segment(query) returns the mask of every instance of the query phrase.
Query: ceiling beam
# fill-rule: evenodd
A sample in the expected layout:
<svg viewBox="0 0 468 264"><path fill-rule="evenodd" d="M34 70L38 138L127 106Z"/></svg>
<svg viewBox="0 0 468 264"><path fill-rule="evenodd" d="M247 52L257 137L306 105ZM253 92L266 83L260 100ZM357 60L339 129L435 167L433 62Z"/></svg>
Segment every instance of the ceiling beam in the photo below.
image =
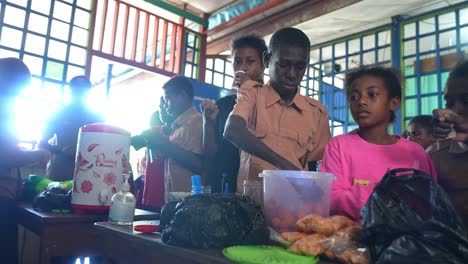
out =
<svg viewBox="0 0 468 264"><path fill-rule="evenodd" d="M266 36L274 32L279 29L286 27L290 27L326 14L361 1L363 0L308 0L276 13L262 19L259 13L260 20L241 26L235 30L226 30L226 33L221 32L217 32L214 38L208 33L208 38L207 55L216 55L229 49L229 43L234 36L248 34L254 32L262 36ZM236 25L231 26L236 27Z"/></svg>

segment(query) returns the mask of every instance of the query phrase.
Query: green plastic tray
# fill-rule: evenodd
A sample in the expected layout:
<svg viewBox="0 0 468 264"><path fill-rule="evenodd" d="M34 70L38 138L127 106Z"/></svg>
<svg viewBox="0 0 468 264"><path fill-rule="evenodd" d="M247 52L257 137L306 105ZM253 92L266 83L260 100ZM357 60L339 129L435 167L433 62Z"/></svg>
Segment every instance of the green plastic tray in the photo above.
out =
<svg viewBox="0 0 468 264"><path fill-rule="evenodd" d="M302 256L294 254L280 247L272 246L232 246L234 247L225 248L222 252L224 256L228 259L237 263L244 264L315 264L319 261L318 257L308 256Z"/></svg>

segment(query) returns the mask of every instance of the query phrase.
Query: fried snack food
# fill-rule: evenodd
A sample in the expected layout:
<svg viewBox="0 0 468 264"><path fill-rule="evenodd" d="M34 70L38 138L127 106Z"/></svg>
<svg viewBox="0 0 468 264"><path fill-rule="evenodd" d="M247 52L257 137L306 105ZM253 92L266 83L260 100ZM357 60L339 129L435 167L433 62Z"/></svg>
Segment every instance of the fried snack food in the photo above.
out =
<svg viewBox="0 0 468 264"><path fill-rule="evenodd" d="M326 236L317 233L315 234L309 235L296 241L293 245L289 248L293 253L298 254L310 256L317 256L325 252L325 248L322 243L322 240L327 237Z"/></svg>
<svg viewBox="0 0 468 264"><path fill-rule="evenodd" d="M308 233L320 233L329 236L342 229L347 227L357 225L353 221L346 217L337 215L326 218L318 215L310 214L300 219L296 222L296 226L300 231Z"/></svg>
<svg viewBox="0 0 468 264"><path fill-rule="evenodd" d="M345 250L341 253L342 254L337 255L337 259L341 262L347 264L369 264L370 262L370 256L368 250L361 250L357 248L349 248Z"/></svg>
<svg viewBox="0 0 468 264"><path fill-rule="evenodd" d="M351 240L359 242L362 238L362 231L361 227L356 224L353 225L339 230L333 235L336 237L349 237Z"/></svg>
<svg viewBox="0 0 468 264"><path fill-rule="evenodd" d="M283 232L282 234L281 232L281 237L290 243L293 243L300 239L304 238L304 237L308 236L308 234L301 232Z"/></svg>

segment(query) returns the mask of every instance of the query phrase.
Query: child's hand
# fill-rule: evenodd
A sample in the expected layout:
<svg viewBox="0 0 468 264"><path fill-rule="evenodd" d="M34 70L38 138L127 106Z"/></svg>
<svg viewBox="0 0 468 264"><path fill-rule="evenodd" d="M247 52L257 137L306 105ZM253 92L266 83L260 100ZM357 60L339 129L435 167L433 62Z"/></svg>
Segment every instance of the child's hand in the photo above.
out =
<svg viewBox="0 0 468 264"><path fill-rule="evenodd" d="M467 142L468 140L468 118L462 116L449 109L435 109L433 112L434 117L439 121L435 124L434 131L434 136L439 139L443 139L450 138L454 141L458 141ZM450 135L454 129L455 130L455 134Z"/></svg>
<svg viewBox="0 0 468 264"><path fill-rule="evenodd" d="M234 78L233 89L235 86L235 89L239 89L244 82L248 80L251 80L250 76L244 71L236 71L235 74Z"/></svg>
<svg viewBox="0 0 468 264"><path fill-rule="evenodd" d="M219 113L219 109L218 107L213 100L207 99L206 99L202 101L200 106L201 106L204 119L206 120L204 121L215 121Z"/></svg>

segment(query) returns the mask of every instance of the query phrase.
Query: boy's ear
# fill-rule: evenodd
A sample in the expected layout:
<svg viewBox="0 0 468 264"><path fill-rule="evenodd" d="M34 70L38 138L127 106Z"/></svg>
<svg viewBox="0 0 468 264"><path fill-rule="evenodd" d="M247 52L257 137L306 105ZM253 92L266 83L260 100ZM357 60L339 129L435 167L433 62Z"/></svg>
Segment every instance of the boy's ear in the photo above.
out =
<svg viewBox="0 0 468 264"><path fill-rule="evenodd" d="M268 68L268 65L271 57L271 53L270 53L266 51L264 51L262 55L263 65L266 68Z"/></svg>
<svg viewBox="0 0 468 264"><path fill-rule="evenodd" d="M401 102L401 99L397 97L395 97L390 100L390 108L392 111L396 111L400 106Z"/></svg>

